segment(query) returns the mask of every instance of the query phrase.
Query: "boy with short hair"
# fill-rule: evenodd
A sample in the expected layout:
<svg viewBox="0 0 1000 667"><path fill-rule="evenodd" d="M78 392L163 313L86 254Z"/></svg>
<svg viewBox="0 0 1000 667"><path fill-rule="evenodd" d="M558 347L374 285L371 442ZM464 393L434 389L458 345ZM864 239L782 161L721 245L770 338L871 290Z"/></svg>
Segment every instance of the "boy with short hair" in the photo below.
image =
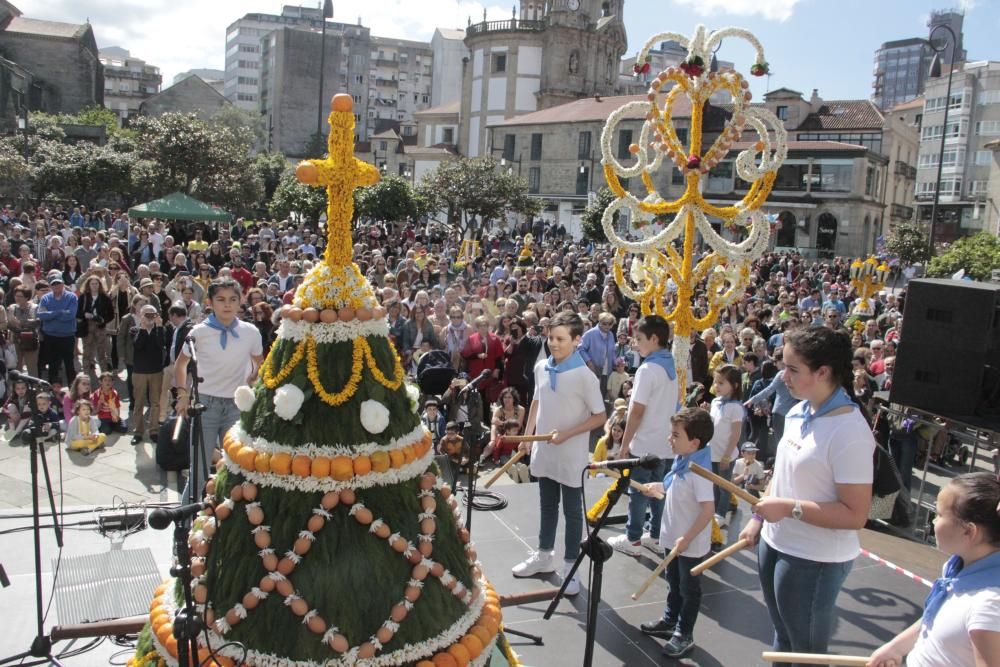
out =
<svg viewBox="0 0 1000 667"><path fill-rule="evenodd" d="M670 336L669 323L660 315L650 315L639 320L634 329L637 348L644 359L637 370L627 413L626 425L619 457L623 459L652 455L662 460L653 468L637 467L630 470L630 478L641 484L662 479L666 471L667 462L673 455L666 435L670 430L670 418L676 412L678 404L677 376L674 360L668 348ZM632 556L640 556L643 545L659 552L659 530L664 501L630 493L628 517L625 533L611 538L608 542L613 548ZM649 531L643 535L647 506L650 511Z"/></svg>
<svg viewBox="0 0 1000 667"><path fill-rule="evenodd" d="M538 479L541 522L539 531L538 550L512 569L514 577L527 577L555 571L553 552L561 497L566 521L563 576L567 575L578 555L583 533L583 514L581 484L581 473L589 462L589 432L602 426L606 418L604 401L597 376L589 370L578 350L584 329L583 320L574 312L561 312L552 318L548 332L549 357L534 366L535 390L525 429L526 435L552 433L552 440L521 443L520 448L531 453L530 473ZM579 593L579 579L575 576L565 589L567 596Z"/></svg>
<svg viewBox="0 0 1000 667"><path fill-rule="evenodd" d="M421 416L421 420L432 436L432 442L435 447L445 432L445 419L439 410L439 401L435 398L429 398L424 405L424 411Z"/></svg>
<svg viewBox="0 0 1000 667"><path fill-rule="evenodd" d="M713 484L688 470L692 462L708 469L711 464L711 451L708 446L714 431L711 415L701 408L685 408L672 416L670 441L675 457L672 467L661 483L647 484L649 496L662 491L665 496L659 540L663 548L678 549L679 555L667 566L668 596L663 616L658 620L640 624L640 631L654 637L669 638L662 652L675 660L694 648L693 630L698 615L701 598L700 577L691 575L691 569L700 562L710 550L710 534L708 527L714 512Z"/></svg>
<svg viewBox="0 0 1000 667"><path fill-rule="evenodd" d="M62 418L61 414L52 405L52 396L46 392L38 392L35 397L37 413L35 417L35 422L36 434L40 442L46 442L52 439L59 439L60 435L60 422Z"/></svg>

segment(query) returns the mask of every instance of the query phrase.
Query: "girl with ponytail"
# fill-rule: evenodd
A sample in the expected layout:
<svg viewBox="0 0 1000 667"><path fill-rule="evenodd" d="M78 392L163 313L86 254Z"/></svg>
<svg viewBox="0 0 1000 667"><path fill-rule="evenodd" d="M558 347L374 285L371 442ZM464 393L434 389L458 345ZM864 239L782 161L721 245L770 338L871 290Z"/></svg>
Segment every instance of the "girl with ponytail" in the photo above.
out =
<svg viewBox="0 0 1000 667"><path fill-rule="evenodd" d="M759 573L763 593L774 628L773 650L787 652L827 653L836 598L860 550L858 531L864 526L870 510L875 442L863 407L854 399L851 340L845 332L811 326L785 335L783 380L799 403L789 411L777 450L772 482L740 536L757 547Z"/></svg>

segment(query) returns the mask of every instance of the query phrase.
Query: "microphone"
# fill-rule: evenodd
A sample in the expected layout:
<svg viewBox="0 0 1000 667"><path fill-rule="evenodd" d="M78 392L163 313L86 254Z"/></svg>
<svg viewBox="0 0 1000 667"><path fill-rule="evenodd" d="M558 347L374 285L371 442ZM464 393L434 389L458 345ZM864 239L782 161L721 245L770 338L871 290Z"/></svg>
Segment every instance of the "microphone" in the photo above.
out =
<svg viewBox="0 0 1000 667"><path fill-rule="evenodd" d="M464 393L470 390L475 387L480 383L492 375L490 370L487 369L482 371L480 375L470 382L462 389L460 393Z"/></svg>
<svg viewBox="0 0 1000 667"><path fill-rule="evenodd" d="M147 522L150 527L157 530L163 530L170 526L172 522L184 519L193 516L203 509L207 507L207 503L202 502L183 505L172 509L160 508L152 511L148 517Z"/></svg>
<svg viewBox="0 0 1000 667"><path fill-rule="evenodd" d="M36 384L48 387L50 383L40 378L28 375L15 370L11 370L7 372L11 381L23 381L23 382Z"/></svg>
<svg viewBox="0 0 1000 667"><path fill-rule="evenodd" d="M654 469L661 463L662 459L654 455L648 454L641 457L608 461L594 462L587 465L584 470L597 470L604 469L619 470L639 467L649 469Z"/></svg>

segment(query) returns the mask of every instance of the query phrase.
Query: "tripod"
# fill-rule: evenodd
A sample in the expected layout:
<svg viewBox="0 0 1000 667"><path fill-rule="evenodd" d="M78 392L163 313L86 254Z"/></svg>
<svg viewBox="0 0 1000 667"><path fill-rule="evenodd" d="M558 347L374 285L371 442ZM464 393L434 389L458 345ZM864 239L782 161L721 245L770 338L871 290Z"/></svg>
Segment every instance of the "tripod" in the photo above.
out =
<svg viewBox="0 0 1000 667"><path fill-rule="evenodd" d="M547 620L551 618L569 583L580 566L585 556L590 558L593 565L592 576L588 599L585 650L583 667L592 667L597 624L597 615L601 597L604 564L613 554L613 548L602 540L598 535L615 505L628 487L629 477L623 474L612 487L608 497L608 504L599 518L593 525L588 536L581 545L581 551L559 590L542 617Z"/></svg>
<svg viewBox="0 0 1000 667"><path fill-rule="evenodd" d="M188 368L192 382L191 395L187 412L190 421L189 436L189 467L188 480L183 497L183 503L195 502L195 497L201 495L201 481L199 477L199 470L204 474L204 481L208 481L210 458L204 447L204 435L201 427L202 415L206 409L200 400L199 383L204 380L198 374L197 354L193 338L189 335L186 340L190 353ZM180 432L180 417L175 431L175 435Z"/></svg>
<svg viewBox="0 0 1000 667"><path fill-rule="evenodd" d="M32 493L33 549L34 553L35 585L36 636L28 650L24 652L0 660L0 665L18 662L30 657L43 659L47 663L57 665L61 667L62 663L52 653L52 638L44 633L44 617L42 583L41 544L41 513L39 499L39 459L49 502L56 542L59 548L63 547L62 530L56 510L49 471L45 455L44 446L47 435L43 436L37 406L35 391L29 391L28 398L32 413L31 421L21 434L30 447L30 466ZM47 388L49 384L37 380L38 387Z"/></svg>

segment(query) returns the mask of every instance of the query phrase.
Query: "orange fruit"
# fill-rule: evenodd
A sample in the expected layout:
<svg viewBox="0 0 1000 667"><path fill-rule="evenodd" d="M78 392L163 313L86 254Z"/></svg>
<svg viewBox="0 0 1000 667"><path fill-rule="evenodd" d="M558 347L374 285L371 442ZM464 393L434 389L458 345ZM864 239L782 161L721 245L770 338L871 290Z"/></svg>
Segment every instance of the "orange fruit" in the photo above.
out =
<svg viewBox="0 0 1000 667"><path fill-rule="evenodd" d="M484 627L481 625L476 625L469 629L469 634L476 637L481 642L484 647L488 645L494 636Z"/></svg>
<svg viewBox="0 0 1000 667"><path fill-rule="evenodd" d="M451 646L447 649L448 653L452 655L459 667L465 667L468 663L470 659L470 655L467 649L460 642Z"/></svg>
<svg viewBox="0 0 1000 667"><path fill-rule="evenodd" d="M435 667L433 662L432 662L428 660L422 660L417 663L415 667Z"/></svg>
<svg viewBox="0 0 1000 667"><path fill-rule="evenodd" d="M270 461L270 467L272 472L279 475L286 475L290 473L291 469L291 457L288 453L281 452L271 456Z"/></svg>
<svg viewBox="0 0 1000 667"><path fill-rule="evenodd" d="M449 653L437 653L432 657L432 662L435 667L459 667L458 663L454 657Z"/></svg>
<svg viewBox="0 0 1000 667"><path fill-rule="evenodd" d="M152 619L151 626L155 634L158 629L163 625L170 622L170 618L165 615L161 615Z"/></svg>
<svg viewBox="0 0 1000 667"><path fill-rule="evenodd" d="M496 619L488 617L483 617L479 620L479 624L486 628L490 632L491 636L496 635L499 629L499 623Z"/></svg>
<svg viewBox="0 0 1000 667"><path fill-rule="evenodd" d="M308 477L311 473L311 469L312 461L310 457L303 455L297 455L292 459L291 466L291 472L295 475L301 477Z"/></svg>
<svg viewBox="0 0 1000 667"><path fill-rule="evenodd" d="M235 460L243 469L250 471L255 469L256 450L251 447L243 446L237 452Z"/></svg>
<svg viewBox="0 0 1000 667"><path fill-rule="evenodd" d="M340 481L346 481L351 479L354 475L354 468L352 458L345 456L339 456L331 459L330 476L334 479Z"/></svg>
<svg viewBox="0 0 1000 667"><path fill-rule="evenodd" d="M159 584L154 591L154 596L157 597L161 596L165 592L169 586L169 582L164 582Z"/></svg>
<svg viewBox="0 0 1000 667"><path fill-rule="evenodd" d="M410 445L402 448L402 453L404 457L404 463L407 464L412 463L416 459L417 455L414 449L414 445Z"/></svg>
<svg viewBox="0 0 1000 667"><path fill-rule="evenodd" d="M398 449L393 449L388 452L389 454L391 465L394 468L399 468L403 465L405 461L405 457L403 453Z"/></svg>
<svg viewBox="0 0 1000 667"><path fill-rule="evenodd" d="M165 644L167 638L172 636L173 632L173 627L172 623L168 623L162 624L160 626L156 631L156 636L161 644Z"/></svg>
<svg viewBox="0 0 1000 667"><path fill-rule="evenodd" d="M362 476L368 474L372 469L372 461L368 456L360 455L353 459L353 468L355 476Z"/></svg>
<svg viewBox="0 0 1000 667"><path fill-rule="evenodd" d="M501 613L499 605L489 602L483 607L482 614L484 617L491 618L498 620L501 618Z"/></svg>
<svg viewBox="0 0 1000 667"><path fill-rule="evenodd" d="M372 453L369 458L371 463L372 470L379 473L387 471L391 464L389 456L387 452L379 450Z"/></svg>
<svg viewBox="0 0 1000 667"><path fill-rule="evenodd" d="M459 641L467 650L471 659L475 659L482 653L484 646L480 639L476 636L471 634L467 634Z"/></svg>
<svg viewBox="0 0 1000 667"><path fill-rule="evenodd" d="M176 658L178 654L177 649L177 640L172 634L167 637L163 643L164 647L168 652L172 656Z"/></svg>
<svg viewBox="0 0 1000 667"><path fill-rule="evenodd" d="M260 452L256 454L254 462L254 468L257 472L266 473L270 472L270 463L271 457L270 453Z"/></svg>
<svg viewBox="0 0 1000 667"><path fill-rule="evenodd" d="M319 456L311 460L311 474L315 477L328 477L330 473L330 459L327 457Z"/></svg>

